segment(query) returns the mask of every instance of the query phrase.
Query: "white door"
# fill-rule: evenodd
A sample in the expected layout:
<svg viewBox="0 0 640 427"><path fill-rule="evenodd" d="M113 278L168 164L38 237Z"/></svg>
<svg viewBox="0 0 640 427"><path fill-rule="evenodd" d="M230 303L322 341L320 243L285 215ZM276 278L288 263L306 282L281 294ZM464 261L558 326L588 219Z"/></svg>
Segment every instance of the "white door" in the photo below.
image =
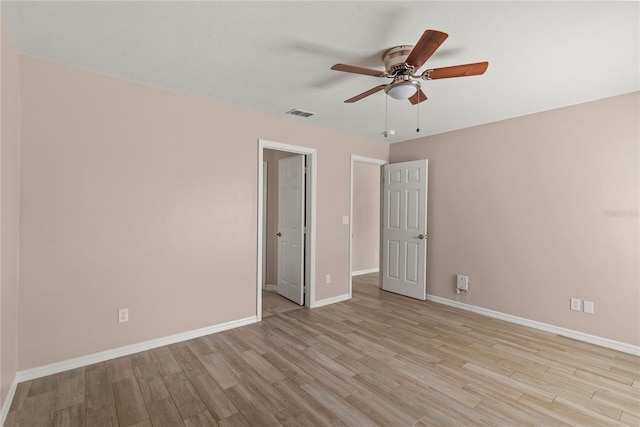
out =
<svg viewBox="0 0 640 427"><path fill-rule="evenodd" d="M304 155L296 155L279 160L278 165L278 266L277 290L279 294L301 305L304 305L304 229L305 207L305 194Z"/></svg>
<svg viewBox="0 0 640 427"><path fill-rule="evenodd" d="M428 163L426 159L408 162L384 165L383 198L382 255L382 289L388 291L422 300L426 300L426 256L427 222L426 214L427 204L427 181Z"/></svg>

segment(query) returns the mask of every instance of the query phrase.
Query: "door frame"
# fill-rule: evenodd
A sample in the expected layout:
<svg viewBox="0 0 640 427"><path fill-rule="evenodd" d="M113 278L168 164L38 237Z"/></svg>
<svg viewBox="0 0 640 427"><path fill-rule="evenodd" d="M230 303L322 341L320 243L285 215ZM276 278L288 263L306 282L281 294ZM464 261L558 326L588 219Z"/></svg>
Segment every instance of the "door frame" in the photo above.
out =
<svg viewBox="0 0 640 427"><path fill-rule="evenodd" d="M267 214L267 208L266 204L268 197L268 166L266 161L261 162L263 166L262 175L262 187L263 195L262 208L263 210L261 218L263 227L262 234L262 257L261 257L263 265L266 264L266 246L267 238L266 234ZM266 270L267 269L263 268L261 279L261 284L262 290L266 290Z"/></svg>
<svg viewBox="0 0 640 427"><path fill-rule="evenodd" d="M389 160L385 160L355 155L351 155L350 174L350 184L349 233L349 299L352 299L352 288L353 276L352 261L353 239L353 214L354 182L354 163L362 163L376 165L381 169L383 165L388 164ZM379 239L379 269L380 273L382 270L382 242L381 238L382 226L382 216L380 216ZM380 214L382 215L383 206L382 191L382 172L380 172Z"/></svg>
<svg viewBox="0 0 640 427"><path fill-rule="evenodd" d="M315 307L316 233L316 198L317 164L317 149L280 143L263 139L258 139L258 177L257 188L258 198L257 209L258 226L257 235L258 239L257 250L257 292L256 315L258 323L262 318L262 289L263 259L263 206L264 199L263 188L263 171L264 149L271 149L305 155L307 159L307 175L306 185L307 191L305 249L305 282L306 286L305 293L305 306L309 308Z"/></svg>

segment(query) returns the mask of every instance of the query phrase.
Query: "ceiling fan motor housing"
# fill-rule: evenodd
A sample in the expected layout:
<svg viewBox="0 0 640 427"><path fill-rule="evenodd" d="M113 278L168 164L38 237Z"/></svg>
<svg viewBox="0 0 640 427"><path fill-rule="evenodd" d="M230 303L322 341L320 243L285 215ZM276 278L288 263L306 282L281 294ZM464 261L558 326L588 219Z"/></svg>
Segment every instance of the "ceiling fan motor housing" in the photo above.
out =
<svg viewBox="0 0 640 427"><path fill-rule="evenodd" d="M405 63L406 59L413 49L413 45L401 45L389 49L383 54L382 59L385 65L386 73L390 76L394 77L400 75L413 74L413 68Z"/></svg>

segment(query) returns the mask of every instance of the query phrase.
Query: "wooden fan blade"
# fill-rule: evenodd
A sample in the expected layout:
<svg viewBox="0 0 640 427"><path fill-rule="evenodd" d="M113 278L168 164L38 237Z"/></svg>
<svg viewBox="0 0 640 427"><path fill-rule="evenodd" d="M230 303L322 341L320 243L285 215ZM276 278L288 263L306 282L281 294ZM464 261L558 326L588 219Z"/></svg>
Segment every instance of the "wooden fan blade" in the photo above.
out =
<svg viewBox="0 0 640 427"><path fill-rule="evenodd" d="M378 70L362 67L344 64L336 64L330 68L333 70L359 74L368 75L378 77L385 77L385 70Z"/></svg>
<svg viewBox="0 0 640 427"><path fill-rule="evenodd" d="M426 75L427 79L431 80L436 79L481 75L485 72L488 66L488 62L481 62L477 63L461 65L439 68L431 70L427 70L423 75Z"/></svg>
<svg viewBox="0 0 640 427"><path fill-rule="evenodd" d="M388 85L382 85L375 87L364 92L351 98L344 101L346 103L353 103L373 94L385 88Z"/></svg>
<svg viewBox="0 0 640 427"><path fill-rule="evenodd" d="M446 33L434 30L426 30L405 61L407 64L416 68L420 68L426 62L446 39L449 36Z"/></svg>
<svg viewBox="0 0 640 427"><path fill-rule="evenodd" d="M421 102L427 101L427 97L421 89L419 89L413 96L409 98L410 104L415 105Z"/></svg>

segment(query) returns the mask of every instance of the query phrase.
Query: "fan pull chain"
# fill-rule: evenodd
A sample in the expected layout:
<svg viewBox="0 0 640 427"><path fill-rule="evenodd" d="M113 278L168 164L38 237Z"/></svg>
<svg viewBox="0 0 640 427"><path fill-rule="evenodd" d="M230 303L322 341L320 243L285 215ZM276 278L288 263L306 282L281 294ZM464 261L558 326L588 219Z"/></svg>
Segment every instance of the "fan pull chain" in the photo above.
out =
<svg viewBox="0 0 640 427"><path fill-rule="evenodd" d="M417 125L416 132L419 133L420 131L420 127L419 129L420 123L420 90L418 90L418 95L417 114Z"/></svg>
<svg viewBox="0 0 640 427"><path fill-rule="evenodd" d="M385 96L385 127L384 136L387 137L388 137L389 133L388 126L388 96Z"/></svg>

